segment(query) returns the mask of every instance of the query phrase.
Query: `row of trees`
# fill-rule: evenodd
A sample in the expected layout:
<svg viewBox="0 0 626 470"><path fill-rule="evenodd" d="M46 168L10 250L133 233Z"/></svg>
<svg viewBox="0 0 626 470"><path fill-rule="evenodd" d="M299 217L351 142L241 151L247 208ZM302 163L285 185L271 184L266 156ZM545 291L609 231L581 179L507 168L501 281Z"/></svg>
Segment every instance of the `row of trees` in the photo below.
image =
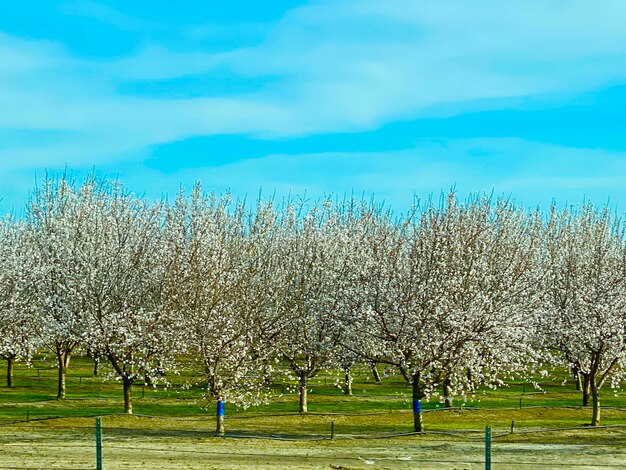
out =
<svg viewBox="0 0 626 470"><path fill-rule="evenodd" d="M125 412L132 413L132 384L139 380L151 383L177 371L181 357L192 361L218 407L218 432L223 432L224 401L248 405L260 401L274 374L287 372L299 382L300 412L307 412L307 381L326 368L342 368L350 385L350 370L356 362L394 366L412 387L415 431L422 431L421 400L436 396L450 397L471 395L478 386L500 387L508 377L535 373L547 363L570 366L593 403L592 425L600 422L599 391L606 382L617 388L623 382L626 363L626 242L623 223L608 212L584 205L581 209L530 213L505 200L475 197L460 203L453 192L440 201L426 201L400 216L370 201L261 201L251 209L227 196L206 195L198 185L188 196L182 191L172 203L147 201L128 192L118 183L89 178L79 185L63 177L47 180L33 192L25 216L17 220L6 218L0 226L0 356L7 361L10 387L13 363L43 348L54 351L58 364L58 399L65 398L65 375L73 352L80 346L109 361L124 390Z"/></svg>

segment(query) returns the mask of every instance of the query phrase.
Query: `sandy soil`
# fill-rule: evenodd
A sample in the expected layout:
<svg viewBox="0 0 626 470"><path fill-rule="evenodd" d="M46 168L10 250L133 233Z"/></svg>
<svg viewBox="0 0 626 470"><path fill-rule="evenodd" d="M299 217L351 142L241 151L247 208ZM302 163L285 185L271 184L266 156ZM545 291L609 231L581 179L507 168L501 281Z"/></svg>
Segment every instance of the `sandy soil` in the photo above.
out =
<svg viewBox="0 0 626 470"><path fill-rule="evenodd" d="M198 435L171 437L126 435L108 435L103 435L103 460L105 469L245 469L295 468L310 469L475 469L484 468L484 444L479 441L443 440L439 438L419 437L367 440L342 439L331 441L286 441L262 439L215 438ZM95 444L92 433L64 430L42 430L38 432L23 430L11 433L5 428L0 436L0 468L23 469L91 469L95 468ZM493 442L493 469L531 469L535 468L550 469L580 468L595 469L626 468L626 445L620 439L610 444L550 444L515 442Z"/></svg>

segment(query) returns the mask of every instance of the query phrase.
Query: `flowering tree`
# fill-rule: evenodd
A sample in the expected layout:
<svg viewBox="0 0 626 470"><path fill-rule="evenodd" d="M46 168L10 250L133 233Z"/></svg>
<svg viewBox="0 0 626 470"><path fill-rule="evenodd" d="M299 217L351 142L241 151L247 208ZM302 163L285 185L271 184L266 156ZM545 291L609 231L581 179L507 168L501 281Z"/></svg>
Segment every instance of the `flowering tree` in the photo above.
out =
<svg viewBox="0 0 626 470"><path fill-rule="evenodd" d="M243 206L238 204L231 212L229 197L204 196L201 186L196 186L189 201L180 195L168 218L168 238L172 248L177 254L171 270L167 300L179 313L184 325L184 343L192 357L198 360L206 378L208 394L216 401L217 433L224 434L224 409L226 401L248 406L259 398L262 385L260 374L262 354L259 345L255 319L262 290L253 283L259 272L258 267L259 247L251 243L249 236L250 229Z"/></svg>
<svg viewBox="0 0 626 470"><path fill-rule="evenodd" d="M543 311L540 321L545 347L565 360L568 366L576 368L585 380L584 391L590 388L593 404L592 425L600 425L600 390L607 381L616 386L625 379L626 351L626 245L624 239L624 225L618 220L612 218L608 210L596 211L591 205L585 205L580 212L564 211L559 213L553 208L546 232L546 266L547 274Z"/></svg>
<svg viewBox="0 0 626 470"><path fill-rule="evenodd" d="M83 234L88 217L86 211L90 209L73 183L64 176L58 180L47 178L32 196L28 208L28 223L33 235L33 241L38 253L39 276L36 289L31 298L32 306L38 310L43 326L42 342L50 346L56 355L58 372L57 399L64 399L66 395L66 374L72 352L80 345L80 323L84 308L80 291L82 282L78 259ZM95 181L91 180L83 189L91 188Z"/></svg>
<svg viewBox="0 0 626 470"><path fill-rule="evenodd" d="M437 386L446 381L448 395L463 395L472 390L475 383L500 384L498 374L509 367L532 360L532 353L522 340L532 322L526 316L535 293L537 283L534 254L537 242L535 223L503 201L495 205L488 199L472 200L465 205L459 205L452 193L441 208L430 205L395 224L390 217L363 217L362 248L359 265L364 300L354 319L360 324L362 355L397 367L412 386L415 431L422 431L421 399L438 394Z"/></svg>
<svg viewBox="0 0 626 470"><path fill-rule="evenodd" d="M342 267L341 276L336 280L334 295L337 299L335 307L330 313L333 317L334 326L338 347L335 352L335 363L344 373L343 388L345 395L352 395L352 367L359 361L366 363L370 368L377 383L381 381L377 366L380 359L368 346L368 340L359 330L364 326L355 320L355 314L363 305L369 293L369 288L366 278L369 274L366 265L370 261L366 236L375 225L382 222L385 217L389 217L391 213L382 211L384 207L351 198L336 206L333 215L338 226L337 232L334 236L334 240L337 259L341 258Z"/></svg>
<svg viewBox="0 0 626 470"><path fill-rule="evenodd" d="M31 241L30 235L23 224L7 218L0 222L0 357L7 361L7 387L13 387L13 367L16 360L23 359L29 360L39 345L39 324L30 305L30 297L34 289L34 283L36 272L34 260L35 254Z"/></svg>
<svg viewBox="0 0 626 470"><path fill-rule="evenodd" d="M134 197L117 183L95 186L88 183L81 190L83 200L88 218L82 228L81 244L76 247L81 283L79 291L84 314L81 320L81 341L92 351L109 360L117 378L123 382L125 413L132 414L132 384L140 378L158 378L171 366L181 346L179 339L180 325L165 304L163 297L165 273L170 261L163 242L163 217L161 204L151 205Z"/></svg>
<svg viewBox="0 0 626 470"><path fill-rule="evenodd" d="M584 378L583 397L593 399L592 425L600 424L600 391L607 382L616 387L626 378L626 245L623 224L604 211L588 206L577 212L552 210L547 224L539 214L529 214L506 202L476 197L463 204L452 194L438 206L430 202L399 218L377 205L354 201L334 205L327 200L311 207L287 203L281 208L260 202L253 212L225 197L207 196L198 185L189 198L181 194L174 205L152 204L133 196L118 184L89 178L79 187L64 178L48 180L33 194L24 223L6 219L0 223L0 357L8 361L7 385L12 386L12 367L17 358L29 358L42 343L56 352L58 367L58 398L65 398L65 376L72 352L80 344L111 362L116 377L123 382L126 413L132 413L132 384L142 377L148 382L176 369L176 356L183 352L196 361L218 410L217 432L224 433L224 403L228 401L246 406L259 401L275 363L285 363L298 381L301 413L307 413L307 383L322 370L339 366L345 373L346 393L350 393L350 369L356 361L398 369L412 388L415 431L423 430L421 400L441 395L446 402L472 394L477 385L499 386L508 372L536 368L544 348L560 364L565 363Z"/></svg>
<svg viewBox="0 0 626 470"><path fill-rule="evenodd" d="M341 227L331 204L327 201L320 206L313 207L306 215L303 207L296 211L293 206L288 206L281 228L281 236L276 255L281 261L281 269L274 272L277 292L277 306L282 321L270 340L278 355L288 364L297 378L299 386L299 412L304 413L308 412L307 393L307 381L325 368L333 365L338 351L338 331L334 314L339 308L341 297L338 293L345 268L344 257L341 248Z"/></svg>

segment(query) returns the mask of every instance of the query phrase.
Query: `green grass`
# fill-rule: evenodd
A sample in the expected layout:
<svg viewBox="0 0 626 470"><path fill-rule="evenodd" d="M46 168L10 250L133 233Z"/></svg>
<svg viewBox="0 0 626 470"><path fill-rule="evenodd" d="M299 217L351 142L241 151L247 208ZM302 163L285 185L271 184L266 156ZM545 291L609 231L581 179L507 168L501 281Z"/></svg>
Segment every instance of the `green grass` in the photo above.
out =
<svg viewBox="0 0 626 470"><path fill-rule="evenodd" d="M538 392L528 383L514 382L498 390L479 390L474 401L456 402L454 409L445 409L437 402L424 403L426 434L401 437L412 432L410 388L399 376L385 377L381 383L375 383L367 369L357 369L354 374L353 396L348 397L335 385L340 374L325 373L310 381L309 415L298 414L298 396L293 392L272 398L269 404L244 410L227 404L226 428L229 438L214 437L214 405L203 398L204 392L200 386L182 387L194 379L194 374L187 370L168 378L172 383L168 388L135 386L133 393L134 416L124 416L121 383L92 376L92 364L89 358L77 356L72 359L67 378L67 400L56 400L56 368L39 356L30 368L22 364L15 365L14 388L0 387L0 468L94 468L94 416L103 416L104 461L106 469L163 468L344 468L482 468L484 456L484 427L492 425L494 436L493 468L566 468L570 467L615 468L626 466L626 402L624 394L615 397L609 389L602 391L602 416L605 427L593 428L584 425L590 421L591 409L581 407L581 392L576 392L573 381L561 370L541 382L542 391ZM280 383L273 386L276 394L295 389L295 383ZM111 369L103 362L99 371L104 377ZM329 440L332 422L335 440Z"/></svg>
<svg viewBox="0 0 626 470"><path fill-rule="evenodd" d="M227 430L246 432L300 434L327 434L331 419L346 434L376 435L381 433L408 432L412 430L410 387L398 376L385 377L381 383L375 383L368 369L358 368L354 371L353 396L348 397L336 386L339 375L324 373L310 381L309 416L304 418L297 413L298 400L294 383L278 384L274 386L277 395L266 405L245 409L227 405ZM469 429L482 429L487 423L506 431L514 420L517 430L581 426L590 421L591 409L581 407L581 393L576 391L572 380L562 371L555 371L552 376L540 382L542 390L538 392L529 382L515 382L497 390L478 390L474 400L456 401L454 410L444 410L441 403L434 401L424 403L426 428L432 431L461 431ZM0 423L58 417L66 419L120 414L123 410L122 386L118 381L102 379L110 372L110 367L102 360L99 377L92 377L92 359L76 355L72 360L67 376L67 399L55 400L57 372L48 358L37 357L30 368L23 364L16 364L13 388L0 388ZM167 388L162 385L153 388L140 384L133 386L133 406L135 414L170 418L188 418L202 421L207 429L212 429L214 405L205 399L201 386L182 387L194 380L194 373L184 370L179 374L167 378L172 382ZM626 412L612 409L626 407L625 394L615 396L609 388L602 392L603 425L626 425ZM0 375L3 385L6 377Z"/></svg>

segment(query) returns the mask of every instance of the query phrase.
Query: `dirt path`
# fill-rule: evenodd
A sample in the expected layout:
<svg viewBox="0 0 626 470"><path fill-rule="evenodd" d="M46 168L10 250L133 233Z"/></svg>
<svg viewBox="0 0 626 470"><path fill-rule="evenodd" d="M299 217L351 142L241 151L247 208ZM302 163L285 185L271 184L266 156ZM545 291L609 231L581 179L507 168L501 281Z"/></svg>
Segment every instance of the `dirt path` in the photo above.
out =
<svg viewBox="0 0 626 470"><path fill-rule="evenodd" d="M123 469L245 469L295 468L310 469L475 469L484 468L484 448L482 442L432 440L418 437L380 440L280 441L261 439L225 439L201 437L179 439L170 437L147 436L143 439L136 436L105 436L103 442L104 468L108 470ZM46 432L17 435L2 434L0 441L0 468L91 469L95 467L95 452L93 436L59 431L54 433ZM493 468L548 469L580 468L595 469L626 468L626 449L622 443L607 445L515 443L495 443L493 447Z"/></svg>

